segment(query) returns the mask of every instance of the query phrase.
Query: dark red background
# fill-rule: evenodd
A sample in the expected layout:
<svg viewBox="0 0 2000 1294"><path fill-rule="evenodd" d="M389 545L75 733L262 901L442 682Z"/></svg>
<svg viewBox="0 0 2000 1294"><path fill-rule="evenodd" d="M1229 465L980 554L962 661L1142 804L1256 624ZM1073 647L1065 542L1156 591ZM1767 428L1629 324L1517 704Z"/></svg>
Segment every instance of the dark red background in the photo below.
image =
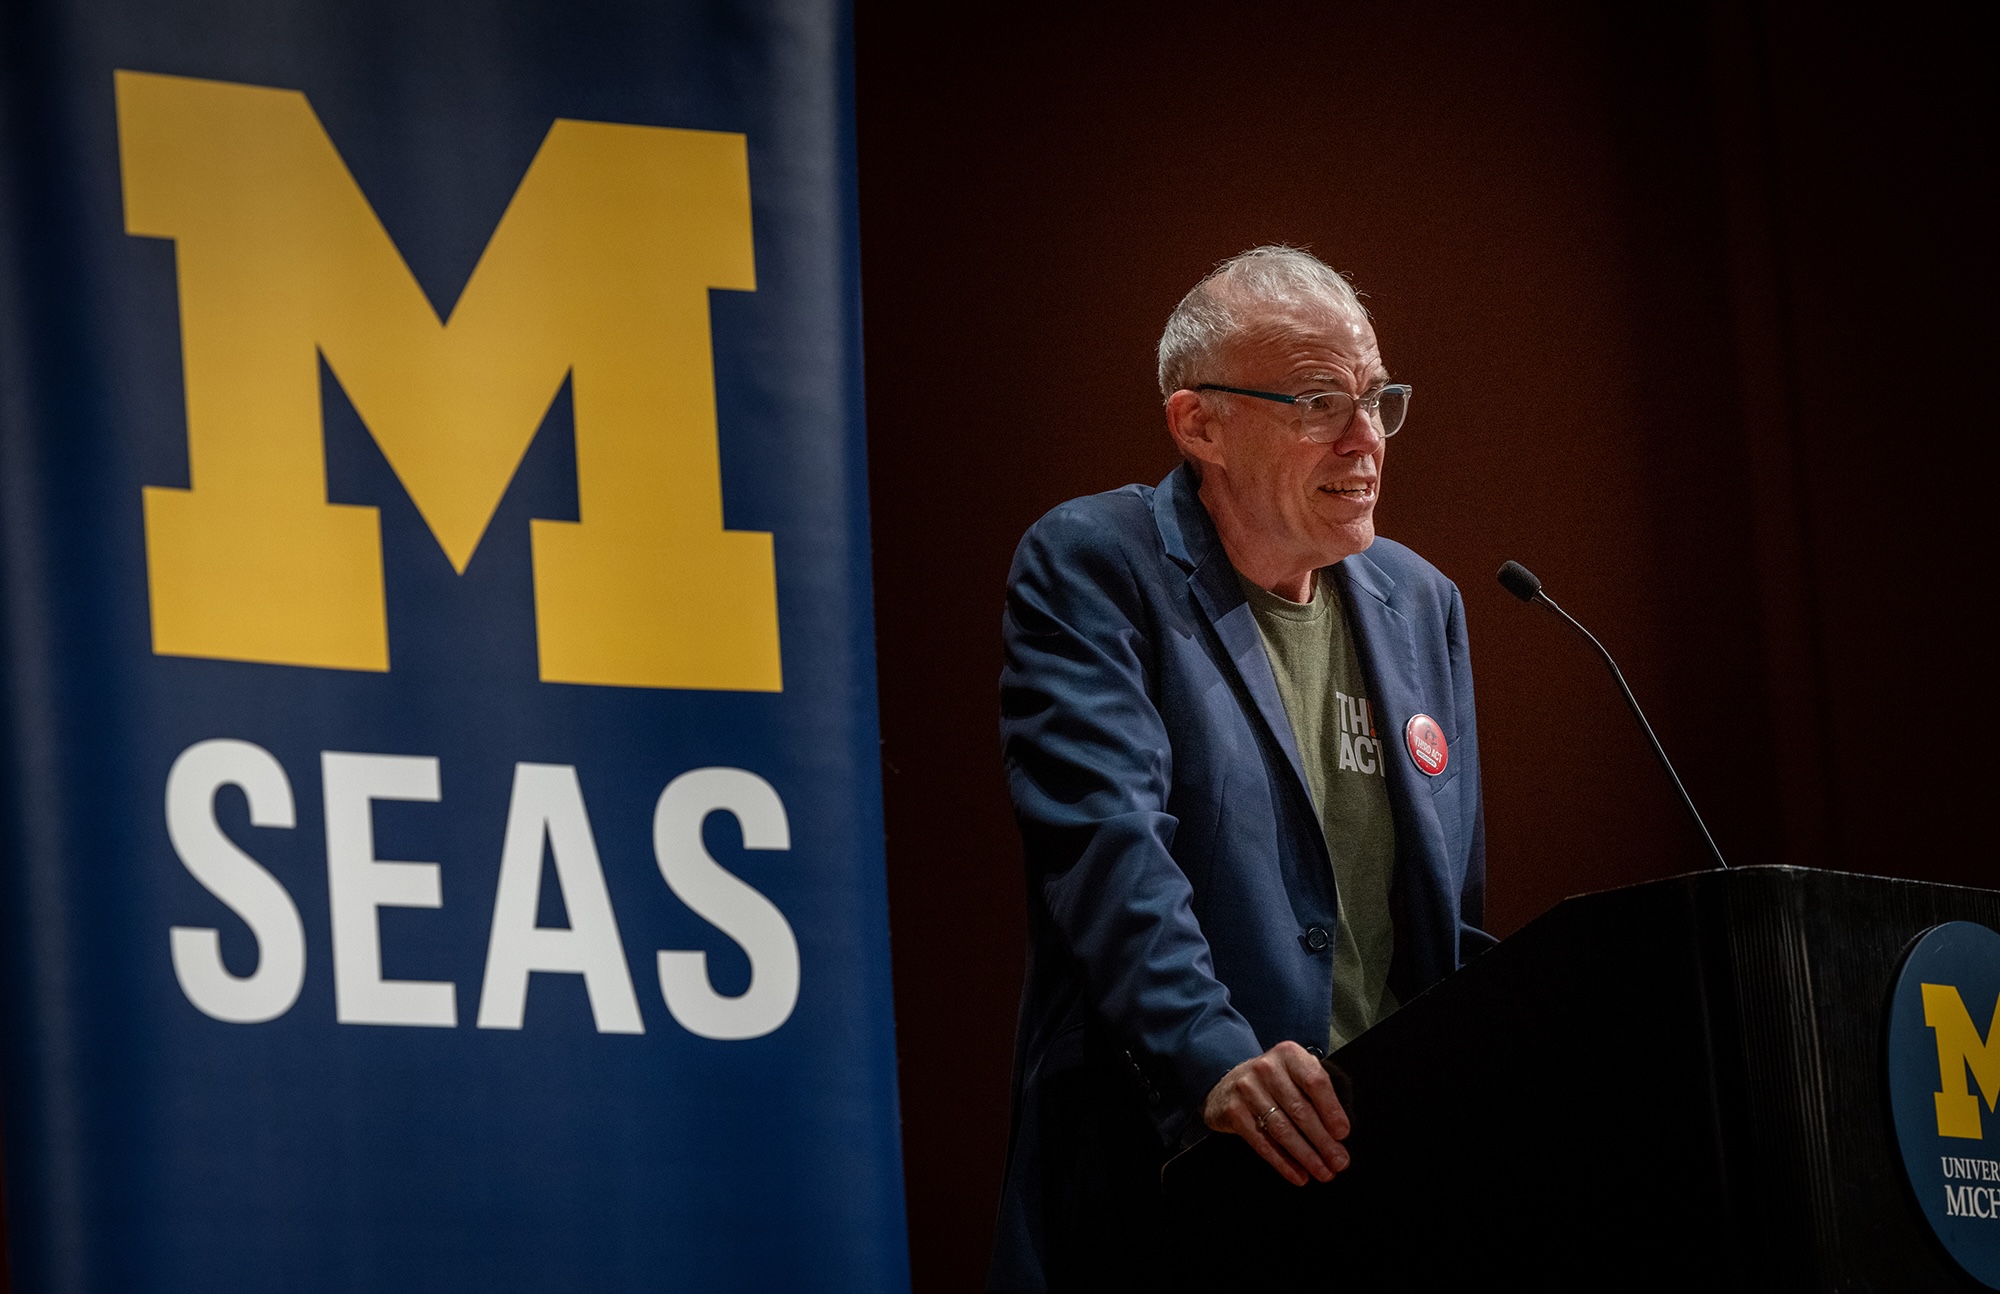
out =
<svg viewBox="0 0 2000 1294"><path fill-rule="evenodd" d="M1064 498L1162 476L1173 463L1154 392L1152 348L1172 303L1219 258L1265 240L1309 245L1364 289L1392 371L1417 389L1410 426L1390 447L1379 523L1461 583L1475 648L1490 836L1490 926L1509 933L1563 896L1699 867L1705 860L1597 661L1544 613L1514 603L1492 581L1500 560L1518 557L1614 650L1729 857L1994 885L1989 617L1994 550L1989 514L1994 275L1990 75L1967 23L1916 7L1838 12L1816 4L1337 4L916 6L861 2L857 18L863 267L889 858L911 1239L919 1290L978 1288L1004 1156L1011 1035L1023 953L1023 884L996 749L998 623L1007 561L1023 528Z"/></svg>

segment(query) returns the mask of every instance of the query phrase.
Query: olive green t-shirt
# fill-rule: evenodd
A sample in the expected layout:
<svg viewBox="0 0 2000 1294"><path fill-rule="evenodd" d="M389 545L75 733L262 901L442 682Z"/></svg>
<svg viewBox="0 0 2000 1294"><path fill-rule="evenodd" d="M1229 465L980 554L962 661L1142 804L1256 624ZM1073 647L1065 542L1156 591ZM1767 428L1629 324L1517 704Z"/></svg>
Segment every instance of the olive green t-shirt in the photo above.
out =
<svg viewBox="0 0 2000 1294"><path fill-rule="evenodd" d="M1387 744L1379 732L1341 599L1323 571L1316 576L1313 600L1302 604L1283 599L1238 576L1258 624L1294 736L1332 864L1338 903L1338 928L1334 941L1331 1048L1338 1048L1397 1007L1386 981L1394 947L1390 895L1395 863L1395 838L1384 768Z"/></svg>

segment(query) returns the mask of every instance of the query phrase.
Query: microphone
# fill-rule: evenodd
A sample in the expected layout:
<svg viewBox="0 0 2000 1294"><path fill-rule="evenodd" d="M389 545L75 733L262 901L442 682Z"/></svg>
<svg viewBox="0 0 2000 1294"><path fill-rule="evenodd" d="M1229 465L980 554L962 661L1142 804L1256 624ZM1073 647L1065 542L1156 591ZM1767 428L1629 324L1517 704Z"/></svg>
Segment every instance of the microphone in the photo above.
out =
<svg viewBox="0 0 2000 1294"><path fill-rule="evenodd" d="M1507 591L1522 601L1542 605L1557 615L1590 643L1605 663L1657 759L1701 835L1718 868L1727 870L1728 865L1715 842L1611 655L1591 633L1544 592L1539 578L1519 563L1509 559L1498 569L1497 578Z"/></svg>

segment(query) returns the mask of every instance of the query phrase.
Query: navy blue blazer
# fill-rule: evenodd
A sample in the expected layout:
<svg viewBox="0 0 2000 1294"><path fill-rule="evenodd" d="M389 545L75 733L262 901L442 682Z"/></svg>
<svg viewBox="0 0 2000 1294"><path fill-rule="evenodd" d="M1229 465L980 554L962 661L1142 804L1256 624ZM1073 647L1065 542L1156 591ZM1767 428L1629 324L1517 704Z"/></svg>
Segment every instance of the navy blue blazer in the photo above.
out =
<svg viewBox="0 0 2000 1294"><path fill-rule="evenodd" d="M1009 1158L989 1285L1007 1291L1106 1283L1120 1242L1149 1247L1159 1167L1170 1152L1199 1138L1204 1097L1229 1069L1288 1038L1319 1052L1328 1043L1337 905L1332 870L1289 724L1255 619L1203 504L1193 470L1183 465L1156 488L1135 486L1062 504L1030 528L1015 554L1004 617L1001 730L1006 771L1024 844L1031 940L1016 1048ZM1381 539L1330 569L1351 625L1384 749L1396 837L1394 990L1405 1001L1493 941L1482 930L1484 835L1472 680L1461 597L1455 585L1405 546ZM1432 716L1445 733L1449 762L1435 777L1416 766L1402 734L1417 713Z"/></svg>

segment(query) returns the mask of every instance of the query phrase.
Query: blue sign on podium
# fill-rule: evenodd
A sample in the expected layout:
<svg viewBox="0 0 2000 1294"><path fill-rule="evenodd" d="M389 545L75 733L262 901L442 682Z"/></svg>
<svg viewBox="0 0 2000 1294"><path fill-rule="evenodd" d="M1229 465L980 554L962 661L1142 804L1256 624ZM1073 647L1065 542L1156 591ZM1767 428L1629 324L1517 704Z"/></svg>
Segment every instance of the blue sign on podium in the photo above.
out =
<svg viewBox="0 0 2000 1294"><path fill-rule="evenodd" d="M2000 1101L2000 934L1974 921L1949 921L1926 931L1906 952L1891 994L1886 1049L1887 1083L1892 1122L1911 1192L1932 1233L1961 1269L1986 1289L2000 1289L2000 1153L1987 1134L2000 1132L1993 1110Z"/></svg>
<svg viewBox="0 0 2000 1294"><path fill-rule="evenodd" d="M320 3L22 0L0 22L0 724L0 942L7 1244L17 1289L62 1291L884 1289L907 1288L872 652L848 13L837 3Z"/></svg>

